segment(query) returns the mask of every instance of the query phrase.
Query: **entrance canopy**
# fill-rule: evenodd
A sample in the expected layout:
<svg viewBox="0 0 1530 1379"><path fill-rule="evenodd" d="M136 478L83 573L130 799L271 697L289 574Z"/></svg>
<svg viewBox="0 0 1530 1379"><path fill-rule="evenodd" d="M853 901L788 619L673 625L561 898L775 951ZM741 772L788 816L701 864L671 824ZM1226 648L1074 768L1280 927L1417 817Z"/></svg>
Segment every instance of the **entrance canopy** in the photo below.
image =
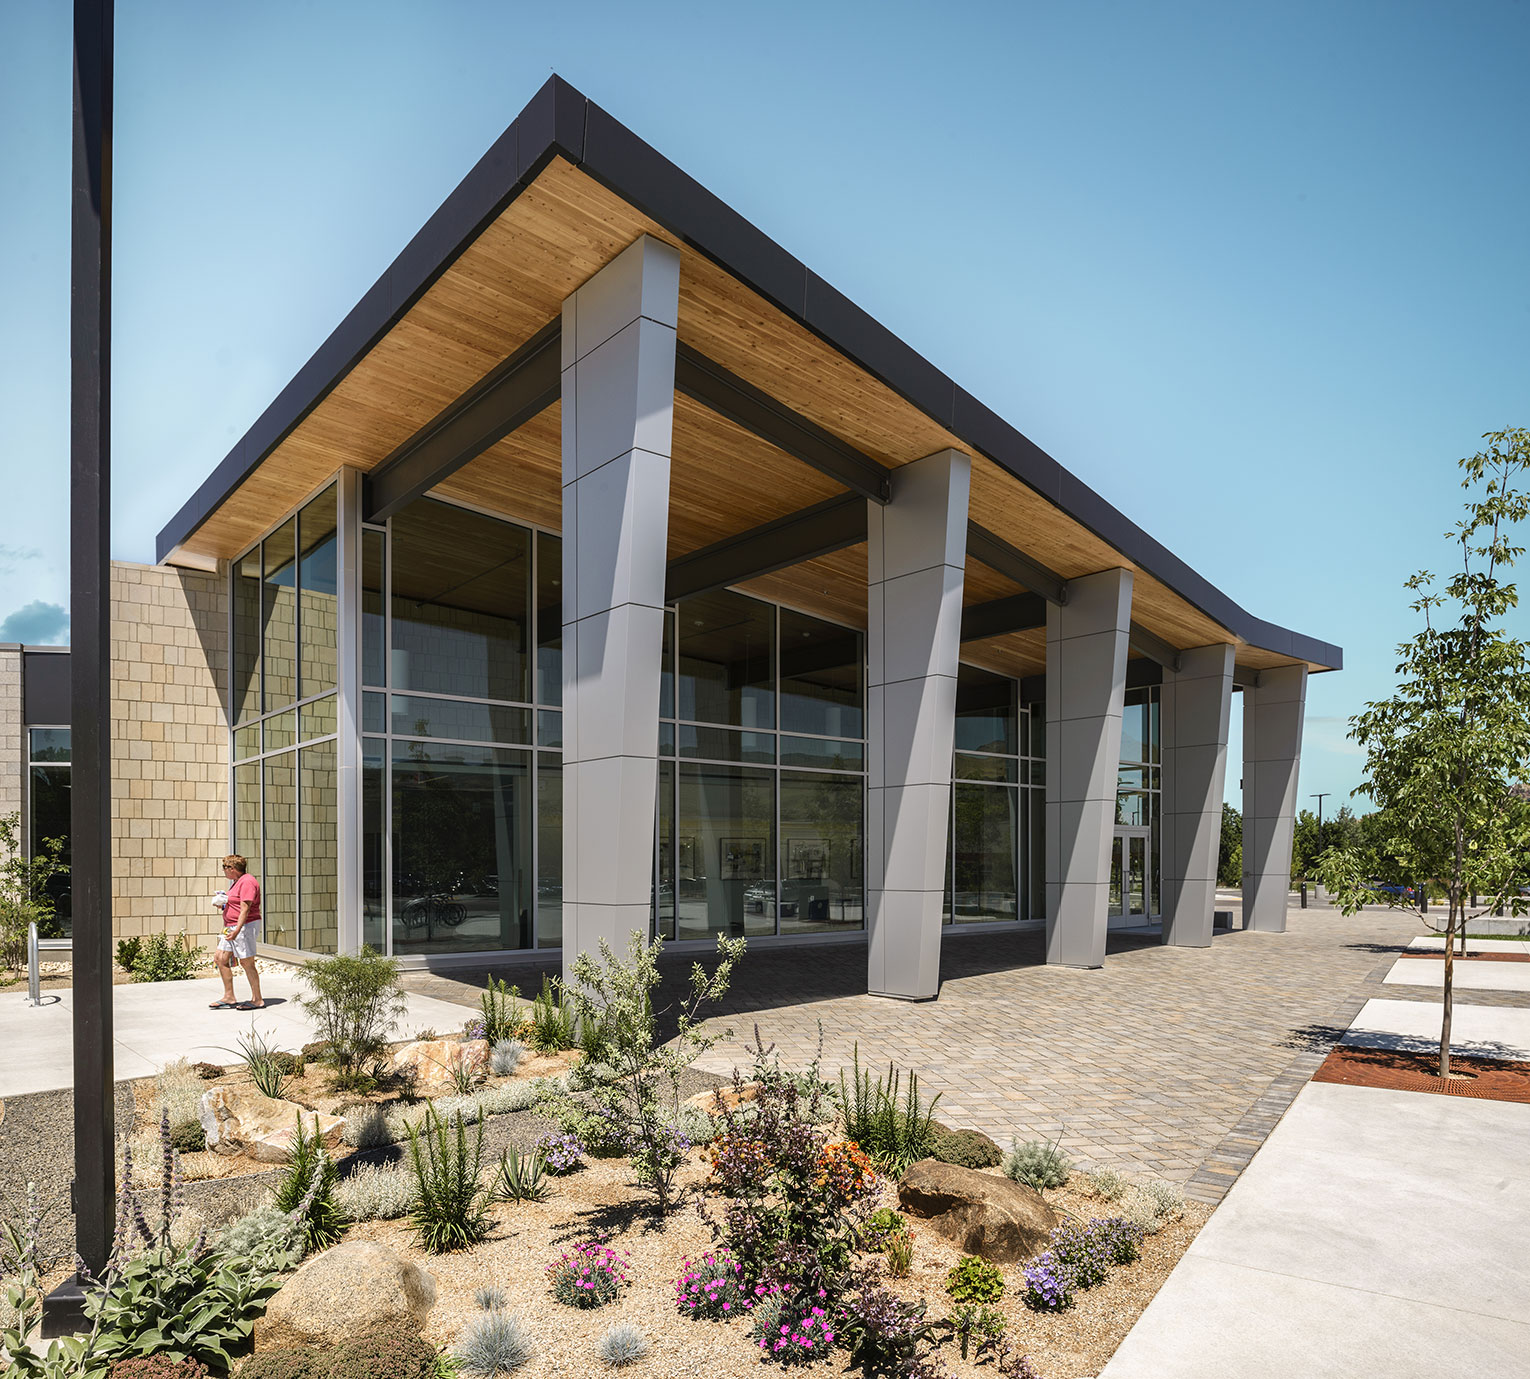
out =
<svg viewBox="0 0 1530 1379"><path fill-rule="evenodd" d="M681 259L668 546L670 599L730 586L862 628L867 620L867 503L888 503L901 466L949 448L972 456L962 658L1015 677L1044 672L1046 605L1067 602L1069 581L1107 568L1133 571L1132 642L1135 652L1173 666L1184 649L1231 642L1242 683L1271 667L1340 668L1341 649L1250 615L1002 419L567 83L552 77L322 346L158 536L159 560L205 570L238 555L344 466L364 472L363 517L381 520L425 492L548 528L560 528L561 368L573 346L559 337L563 301L645 233L677 248Z"/></svg>

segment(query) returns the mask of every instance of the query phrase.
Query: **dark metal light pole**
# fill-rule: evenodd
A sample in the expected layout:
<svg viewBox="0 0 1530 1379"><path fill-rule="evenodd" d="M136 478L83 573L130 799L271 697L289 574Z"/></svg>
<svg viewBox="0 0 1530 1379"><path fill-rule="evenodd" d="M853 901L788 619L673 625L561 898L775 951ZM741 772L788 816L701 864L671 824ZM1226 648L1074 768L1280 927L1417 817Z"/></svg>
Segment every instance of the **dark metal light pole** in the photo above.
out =
<svg viewBox="0 0 1530 1379"><path fill-rule="evenodd" d="M112 1055L110 689L110 396L111 142L113 98L113 0L75 0L71 248L71 654L72 730L71 850L75 1178L72 1191L77 1251L87 1270L101 1272L110 1250L115 1200L113 1059ZM44 1326L49 1335L72 1329L79 1315L81 1292L78 1279L63 1284L48 1298Z"/></svg>

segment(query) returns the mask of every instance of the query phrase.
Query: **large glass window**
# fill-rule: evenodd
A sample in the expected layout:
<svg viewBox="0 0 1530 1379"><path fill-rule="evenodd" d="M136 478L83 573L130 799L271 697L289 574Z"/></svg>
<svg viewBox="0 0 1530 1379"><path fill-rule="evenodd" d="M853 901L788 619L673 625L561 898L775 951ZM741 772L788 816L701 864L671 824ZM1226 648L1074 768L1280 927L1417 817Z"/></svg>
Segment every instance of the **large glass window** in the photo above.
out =
<svg viewBox="0 0 1530 1379"><path fill-rule="evenodd" d="M299 899L300 933L298 946L312 952L332 954L337 950L338 926L337 744L333 738L299 749L299 778L300 894Z"/></svg>
<svg viewBox="0 0 1530 1379"><path fill-rule="evenodd" d="M28 734L27 853L34 856L44 843L59 840L63 845L60 855L66 869L71 861L71 734L69 728L32 728ZM48 891L54 906L54 922L44 937L67 936L72 932L70 876L67 869L50 881Z"/></svg>
<svg viewBox="0 0 1530 1379"><path fill-rule="evenodd" d="M727 591L684 601L666 614L663 649L657 854L654 889L654 931L661 936L701 941L720 933L770 936L864 925L864 637L861 632Z"/></svg>
<svg viewBox="0 0 1530 1379"><path fill-rule="evenodd" d="M391 520L391 688L499 701L531 702L531 533L524 528L432 500L416 500Z"/></svg>
<svg viewBox="0 0 1530 1379"><path fill-rule="evenodd" d="M537 668L537 703L560 706L562 700L562 544L560 538L544 533L536 533Z"/></svg>
<svg viewBox="0 0 1530 1379"><path fill-rule="evenodd" d="M282 524L262 545L262 639L264 670L264 709L269 711L291 704L297 697L297 606L296 517Z"/></svg>
<svg viewBox="0 0 1530 1379"><path fill-rule="evenodd" d="M958 669L952 799L948 840L947 923L985 923L1044 917L1044 763L1039 759L1045 745L1040 706L1020 705L1016 680L964 663Z"/></svg>
<svg viewBox="0 0 1530 1379"><path fill-rule="evenodd" d="M1116 828L1108 909L1112 918L1160 914L1161 760L1159 688L1149 686L1127 689L1124 699L1115 818Z"/></svg>
<svg viewBox="0 0 1530 1379"><path fill-rule="evenodd" d="M531 752L394 740L392 765L393 949L394 954L526 948L531 946L532 810Z"/></svg>
<svg viewBox="0 0 1530 1379"><path fill-rule="evenodd" d="M264 760L263 851L263 874L258 877L262 887L262 942L290 948L298 948L297 897L297 869L296 752L288 751Z"/></svg>
<svg viewBox="0 0 1530 1379"><path fill-rule="evenodd" d="M258 547L233 564L232 580L233 634L232 662L231 715L236 723L257 717L263 709L261 682L261 551Z"/></svg>
<svg viewBox="0 0 1530 1379"><path fill-rule="evenodd" d="M298 534L300 545L299 574L300 641L298 698L306 698L332 690L337 686L337 490L332 485L300 511Z"/></svg>

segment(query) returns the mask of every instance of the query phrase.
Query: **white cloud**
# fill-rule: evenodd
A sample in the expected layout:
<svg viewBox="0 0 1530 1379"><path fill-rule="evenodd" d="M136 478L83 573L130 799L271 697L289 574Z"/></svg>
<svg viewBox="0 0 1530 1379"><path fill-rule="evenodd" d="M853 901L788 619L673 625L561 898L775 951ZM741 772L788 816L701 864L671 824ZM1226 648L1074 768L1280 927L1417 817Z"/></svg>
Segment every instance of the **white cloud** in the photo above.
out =
<svg viewBox="0 0 1530 1379"><path fill-rule="evenodd" d="M35 600L10 613L0 624L0 642L23 643L37 645L66 644L69 636L69 612L61 605Z"/></svg>

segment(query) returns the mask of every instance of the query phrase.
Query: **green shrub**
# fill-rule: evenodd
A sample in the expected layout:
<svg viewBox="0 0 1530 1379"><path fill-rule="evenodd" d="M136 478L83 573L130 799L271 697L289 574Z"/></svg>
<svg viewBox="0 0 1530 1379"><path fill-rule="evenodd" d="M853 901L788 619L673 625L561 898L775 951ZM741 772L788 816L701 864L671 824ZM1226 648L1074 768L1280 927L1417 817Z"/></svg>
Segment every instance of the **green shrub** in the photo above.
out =
<svg viewBox="0 0 1530 1379"><path fill-rule="evenodd" d="M181 1058L166 1065L156 1077L151 1113L156 1120L166 1114L171 1125L199 1118L203 1090L201 1077Z"/></svg>
<svg viewBox="0 0 1530 1379"><path fill-rule="evenodd" d="M847 1086L843 1069L840 1078L840 1095L845 1135L885 1171L894 1174L902 1173L910 1164L929 1156L934 1137L932 1113L940 1098L939 1093L926 1105L919 1096L917 1075L910 1073L906 1092L900 1090L903 1076L890 1062L886 1078L876 1078L859 1068L858 1043L854 1049L853 1077Z"/></svg>
<svg viewBox="0 0 1530 1379"><path fill-rule="evenodd" d="M906 1277L911 1269L913 1249L911 1235L907 1230L892 1233L886 1240L885 1252L889 1277L899 1278Z"/></svg>
<svg viewBox="0 0 1530 1379"><path fill-rule="evenodd" d="M890 1208L879 1208L868 1215L860 1227L859 1238L862 1249L880 1250L889 1237L907 1230L907 1219L900 1213Z"/></svg>
<svg viewBox="0 0 1530 1379"><path fill-rule="evenodd" d="M220 1248L231 1257L246 1259L260 1273L280 1273L292 1269L302 1260L305 1250L304 1230L301 1220L268 1203L233 1221L225 1228L219 1243Z"/></svg>
<svg viewBox="0 0 1530 1379"><path fill-rule="evenodd" d="M156 933L147 936L142 942L131 971L135 982L157 982L189 979L194 975L200 960L200 950L192 944L185 935L177 935L174 939L163 933Z"/></svg>
<svg viewBox="0 0 1530 1379"><path fill-rule="evenodd" d="M134 969L141 953L142 947L142 941L139 937L123 938L117 942L115 952L117 966L125 972L131 973Z"/></svg>
<svg viewBox="0 0 1530 1379"><path fill-rule="evenodd" d="M427 1109L423 1128L409 1132L411 1162L416 1184L417 1199L411 1217L420 1245L433 1254L463 1249L484 1239L489 1232L488 1195L480 1185L483 1138L481 1123L470 1143L464 1118L460 1115L451 1117L451 1127L432 1110Z"/></svg>
<svg viewBox="0 0 1530 1379"><path fill-rule="evenodd" d="M184 1120L171 1127L171 1143L174 1149L181 1153L203 1152L207 1146L206 1133L199 1120Z"/></svg>
<svg viewBox="0 0 1530 1379"><path fill-rule="evenodd" d="M348 1083L369 1078L364 1065L384 1050L388 1036L407 1009L407 1000L399 985L400 964L365 945L357 955L342 955L309 961L300 972L311 993L298 1001L314 1023L326 1048L322 1055Z"/></svg>
<svg viewBox="0 0 1530 1379"><path fill-rule="evenodd" d="M254 1267L250 1261L207 1250L193 1256L162 1246L123 1262L104 1292L87 1293L85 1307L97 1330L93 1359L110 1363L153 1354L169 1360L193 1359L220 1374L228 1372L236 1356L248 1348L254 1319L264 1310L267 1299L277 1290L277 1281Z"/></svg>
<svg viewBox="0 0 1530 1379"><path fill-rule="evenodd" d="M278 1210L292 1214L300 1224L305 1253L325 1248L339 1240L345 1219L335 1200L337 1169L315 1127L312 1135L305 1130L303 1115L299 1113L287 1170L275 1189L274 1203Z"/></svg>
<svg viewBox="0 0 1530 1379"><path fill-rule="evenodd" d="M416 1185L412 1174L398 1168L373 1165L361 1167L338 1181L335 1197L336 1203L348 1220L354 1221L399 1219L410 1214L417 1201Z"/></svg>
<svg viewBox="0 0 1530 1379"><path fill-rule="evenodd" d="M238 1040L237 1051L255 1088L263 1095L278 1100L285 1099L291 1070L295 1063L291 1056L274 1049L264 1035L252 1028Z"/></svg>
<svg viewBox="0 0 1530 1379"><path fill-rule="evenodd" d="M1002 1273L998 1266L971 1255L963 1257L946 1275L945 1290L957 1304L987 1304L996 1302L1003 1296L1004 1284Z"/></svg>
<svg viewBox="0 0 1530 1379"><path fill-rule="evenodd" d="M1000 1164L1003 1154L998 1145L987 1135L972 1129L950 1129L938 1126L934 1133L931 1151L932 1157L941 1162L974 1169L985 1168Z"/></svg>
<svg viewBox="0 0 1530 1379"><path fill-rule="evenodd" d="M385 1108L377 1103L366 1102L348 1108L344 1113L344 1127L342 1131L342 1140L346 1145L363 1150L383 1147L396 1141Z"/></svg>
<svg viewBox="0 0 1530 1379"><path fill-rule="evenodd" d="M1097 1197L1107 1202L1119 1201L1126 1193L1130 1183L1120 1174L1111 1169L1091 1169L1085 1171L1082 1175L1089 1190Z"/></svg>
<svg viewBox="0 0 1530 1379"><path fill-rule="evenodd" d="M1005 1321L1002 1314L988 1305L967 1303L954 1307L946 1320L951 1330L952 1338L958 1342L962 1359L967 1361L970 1350L979 1356L998 1345L1005 1332Z"/></svg>
<svg viewBox="0 0 1530 1379"><path fill-rule="evenodd" d="M520 995L518 987L489 976L485 991L481 994L480 1002L483 1036L491 1045L515 1038L523 1021L520 1009Z"/></svg>
<svg viewBox="0 0 1530 1379"><path fill-rule="evenodd" d="M397 1323L381 1325L336 1346L322 1347L264 1349L241 1366L236 1379L431 1379L440 1373L437 1352L414 1331Z"/></svg>
<svg viewBox="0 0 1530 1379"><path fill-rule="evenodd" d="M574 1047L576 1012L573 1001L565 1001L554 988L550 979L544 974L542 991L534 998L527 1041L537 1052L547 1054Z"/></svg>
<svg viewBox="0 0 1530 1379"><path fill-rule="evenodd" d="M1184 1213L1184 1199L1172 1185L1154 1180L1131 1185L1127 1188L1120 1206L1120 1215L1140 1228L1144 1234L1155 1234L1172 1221L1179 1219Z"/></svg>
<svg viewBox="0 0 1530 1379"><path fill-rule="evenodd" d="M546 1159L542 1150L536 1149L523 1153L512 1144L504 1151L494 1182L494 1193L501 1200L509 1202L532 1202L545 1200L551 1191L546 1176Z"/></svg>
<svg viewBox="0 0 1530 1379"><path fill-rule="evenodd" d="M1066 1184L1071 1175L1071 1164L1068 1156L1056 1142L1049 1144L1043 1141L1035 1140L1020 1144L1016 1139L1004 1158L1003 1167L1007 1176L1038 1191L1060 1187Z"/></svg>

